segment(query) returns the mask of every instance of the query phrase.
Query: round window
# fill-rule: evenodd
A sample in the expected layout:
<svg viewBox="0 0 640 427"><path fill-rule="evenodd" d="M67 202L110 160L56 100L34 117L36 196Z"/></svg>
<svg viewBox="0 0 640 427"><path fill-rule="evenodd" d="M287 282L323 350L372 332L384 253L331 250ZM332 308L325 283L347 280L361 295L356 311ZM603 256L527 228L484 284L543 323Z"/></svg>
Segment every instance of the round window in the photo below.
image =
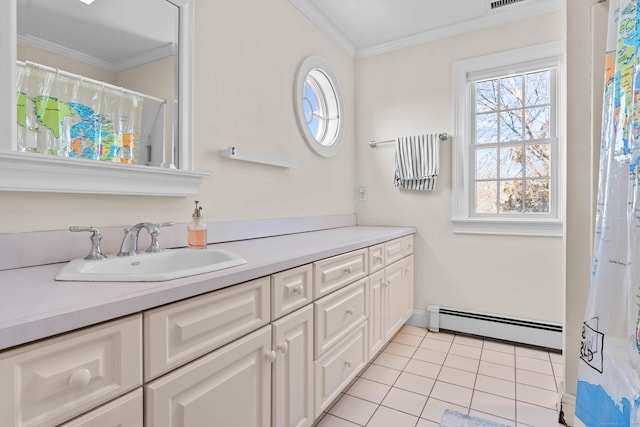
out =
<svg viewBox="0 0 640 427"><path fill-rule="evenodd" d="M342 118L342 101L340 91L335 78L326 63L318 57L308 57L301 65L298 71L296 82L295 101L298 125L308 145L317 153L323 156L328 157L335 155L341 143L343 123Z"/></svg>

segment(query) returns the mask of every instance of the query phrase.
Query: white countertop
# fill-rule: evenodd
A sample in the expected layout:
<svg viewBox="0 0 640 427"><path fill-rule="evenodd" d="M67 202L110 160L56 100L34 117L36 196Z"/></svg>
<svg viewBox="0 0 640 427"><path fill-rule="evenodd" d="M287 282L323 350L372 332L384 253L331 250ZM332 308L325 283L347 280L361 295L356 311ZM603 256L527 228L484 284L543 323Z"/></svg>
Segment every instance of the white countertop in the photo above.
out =
<svg viewBox="0 0 640 427"><path fill-rule="evenodd" d="M246 264L214 272L162 282L55 282L54 277L63 264L56 264L0 271L0 350L14 346L138 312L165 304L247 281L332 256L373 245L389 240L415 233L415 227L353 226L210 245L208 247L223 248L236 253L246 260Z"/></svg>

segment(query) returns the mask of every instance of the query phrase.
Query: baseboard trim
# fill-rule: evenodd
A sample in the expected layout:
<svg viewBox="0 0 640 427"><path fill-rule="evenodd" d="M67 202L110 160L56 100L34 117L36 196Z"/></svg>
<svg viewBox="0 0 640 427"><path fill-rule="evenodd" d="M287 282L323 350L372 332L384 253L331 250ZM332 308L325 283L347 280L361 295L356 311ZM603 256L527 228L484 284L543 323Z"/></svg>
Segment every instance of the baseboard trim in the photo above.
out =
<svg viewBox="0 0 640 427"><path fill-rule="evenodd" d="M426 310L415 310L411 316L406 323L408 325L424 328L426 329L428 326L428 314Z"/></svg>

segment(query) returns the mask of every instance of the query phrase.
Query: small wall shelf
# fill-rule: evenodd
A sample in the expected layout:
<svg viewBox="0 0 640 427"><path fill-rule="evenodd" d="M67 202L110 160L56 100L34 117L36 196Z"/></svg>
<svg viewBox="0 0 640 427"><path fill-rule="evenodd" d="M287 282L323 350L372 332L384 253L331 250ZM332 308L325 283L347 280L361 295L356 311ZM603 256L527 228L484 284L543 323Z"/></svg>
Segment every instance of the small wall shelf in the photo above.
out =
<svg viewBox="0 0 640 427"><path fill-rule="evenodd" d="M230 147L223 150L219 150L219 155L222 157L232 159L264 164L269 165L286 168L299 168L299 161L281 156L277 155L241 150L236 147Z"/></svg>

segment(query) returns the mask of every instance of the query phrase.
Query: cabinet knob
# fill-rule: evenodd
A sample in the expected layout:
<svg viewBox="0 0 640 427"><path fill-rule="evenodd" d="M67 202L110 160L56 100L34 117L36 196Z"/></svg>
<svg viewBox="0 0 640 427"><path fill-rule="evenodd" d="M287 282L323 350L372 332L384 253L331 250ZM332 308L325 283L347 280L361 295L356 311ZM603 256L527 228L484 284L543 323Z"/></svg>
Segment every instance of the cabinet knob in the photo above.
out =
<svg viewBox="0 0 640 427"><path fill-rule="evenodd" d="M302 295L303 293L303 286L301 285L299 285L293 288L293 293L298 295Z"/></svg>
<svg viewBox="0 0 640 427"><path fill-rule="evenodd" d="M287 342L283 342L285 343L278 344L276 348L283 354L286 354L288 351L288 344Z"/></svg>
<svg viewBox="0 0 640 427"><path fill-rule="evenodd" d="M350 360L346 360L344 363L346 367L350 368L352 365L352 361Z"/></svg>
<svg viewBox="0 0 640 427"><path fill-rule="evenodd" d="M353 315L354 313L354 308L350 307L346 310L346 314L349 315Z"/></svg>
<svg viewBox="0 0 640 427"><path fill-rule="evenodd" d="M90 383L91 379L91 373L88 369L84 368L75 371L70 375L68 383L69 387L75 389L79 389L85 387Z"/></svg>
<svg viewBox="0 0 640 427"><path fill-rule="evenodd" d="M380 256L375 256L374 259L374 261L378 262L382 262L382 257Z"/></svg>
<svg viewBox="0 0 640 427"><path fill-rule="evenodd" d="M270 351L265 354L265 358L268 362L272 363L275 361L276 357L276 352L272 350L273 351Z"/></svg>
<svg viewBox="0 0 640 427"><path fill-rule="evenodd" d="M353 270L351 266L347 266L346 268L345 266L344 272L347 274L351 274Z"/></svg>

